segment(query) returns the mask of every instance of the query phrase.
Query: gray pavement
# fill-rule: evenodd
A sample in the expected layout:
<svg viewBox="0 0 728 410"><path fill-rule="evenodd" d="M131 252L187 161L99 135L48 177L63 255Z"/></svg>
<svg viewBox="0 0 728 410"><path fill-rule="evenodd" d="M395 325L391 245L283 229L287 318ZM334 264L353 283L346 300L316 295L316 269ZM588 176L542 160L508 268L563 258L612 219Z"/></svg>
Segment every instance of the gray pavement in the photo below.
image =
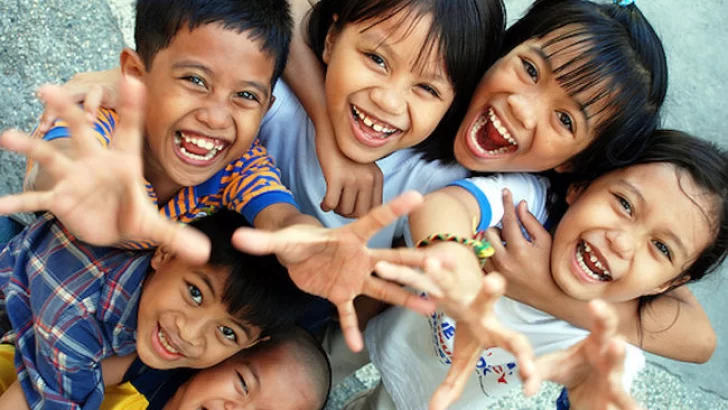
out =
<svg viewBox="0 0 728 410"><path fill-rule="evenodd" d="M5 103L0 106L0 129L14 127L30 131L42 107L34 98L34 90L44 82L63 82L76 72L111 67L117 64L119 51L123 45L132 43L131 0L0 0L0 89L3 93ZM658 0L638 0L638 4L654 24L664 40L668 54L671 79L664 115L666 126L682 129L728 147L728 137L722 130L728 108L726 74L728 70L728 59L723 53L723 46L728 40L728 6L725 0L678 1ZM692 287L709 315L718 335L718 349L710 362L704 365L691 365L655 357L649 357L649 365L637 381L634 391L636 398L648 409L728 409L728 316L728 286L724 283L728 275L725 266L720 274ZM0 150L0 194L19 191L25 161L14 155ZM335 391L329 409L335 409L349 395L372 384L378 378L373 368L364 368ZM526 399L516 396L502 401L497 408L510 409L530 409L551 408L557 390L550 386L537 398ZM509 15L515 19L530 2L526 0L506 0Z"/></svg>

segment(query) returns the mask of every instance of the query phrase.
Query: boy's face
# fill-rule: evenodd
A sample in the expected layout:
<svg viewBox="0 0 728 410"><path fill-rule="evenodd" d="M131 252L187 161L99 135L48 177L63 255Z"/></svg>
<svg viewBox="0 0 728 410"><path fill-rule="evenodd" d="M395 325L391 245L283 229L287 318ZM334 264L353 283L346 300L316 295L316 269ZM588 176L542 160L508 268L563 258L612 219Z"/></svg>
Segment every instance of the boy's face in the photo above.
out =
<svg viewBox="0 0 728 410"><path fill-rule="evenodd" d="M146 134L145 172L157 172L169 178L171 183L181 186L195 186L205 181L249 149L257 133L261 121L270 104L271 94L270 82L274 68L274 59L259 49L259 44L249 39L248 34L224 29L216 23L201 26L191 31L184 25L172 39L169 46L159 51L154 57L149 71L134 69L147 87ZM121 62L125 72L135 68L125 66L142 63L137 59L126 58Z"/></svg>
<svg viewBox="0 0 728 410"><path fill-rule="evenodd" d="M586 109L582 109L583 103L593 96L594 90L589 90L572 97L559 82L555 70L578 56L579 46L549 57L544 45L562 32L558 31L541 39L532 39L522 43L496 62L485 74L475 91L464 119L457 133L454 148L456 160L468 169L487 172L538 172L558 167L583 150L590 144L595 135L593 131L597 118L588 118ZM565 47L576 40L563 40L556 46Z"/></svg>
<svg viewBox="0 0 728 410"><path fill-rule="evenodd" d="M221 409L263 409L292 410L315 409L315 389L311 386L304 365L296 356L290 345L286 344L258 351L253 354L240 354L212 368L201 371L182 387L183 392L172 400L172 410Z"/></svg>
<svg viewBox="0 0 728 410"><path fill-rule="evenodd" d="M386 156L397 150L413 146L427 138L435 129L453 102L454 92L436 44L430 51L421 51L429 33L431 17L423 17L415 23L404 17L416 14L404 11L376 25L371 21L349 24L339 33L328 33L324 58L327 64L326 87L327 107L339 149L351 160L361 163L370 163Z"/></svg>
<svg viewBox="0 0 728 410"><path fill-rule="evenodd" d="M643 295L659 293L668 287L690 264L713 238L714 197L703 192L695 184L689 175L676 170L672 165L660 163L633 166L612 172L596 180L585 189L571 190L567 198L570 204L553 237L551 267L553 278L559 287L570 296L583 300L600 298L613 302L631 300Z"/></svg>
<svg viewBox="0 0 728 410"><path fill-rule="evenodd" d="M229 313L222 299L228 272L225 268L189 265L159 248L152 259L152 272L145 281L139 305L136 344L139 357L146 364L157 369L167 369L183 367L206 368L216 364L258 341L261 329L242 321Z"/></svg>

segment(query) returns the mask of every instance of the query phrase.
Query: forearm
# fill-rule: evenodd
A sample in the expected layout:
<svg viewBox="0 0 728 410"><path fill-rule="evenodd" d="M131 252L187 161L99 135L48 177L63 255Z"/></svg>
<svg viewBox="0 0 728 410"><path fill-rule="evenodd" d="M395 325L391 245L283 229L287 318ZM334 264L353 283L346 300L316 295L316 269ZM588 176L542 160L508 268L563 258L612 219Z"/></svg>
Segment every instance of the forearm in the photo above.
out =
<svg viewBox="0 0 728 410"><path fill-rule="evenodd" d="M264 230L275 231L290 226L300 224L318 226L323 226L316 218L302 213L293 205L286 203L277 203L269 206L262 210L255 218L253 224L255 228Z"/></svg>
<svg viewBox="0 0 728 410"><path fill-rule="evenodd" d="M417 243L433 233L445 233L468 237L473 237L473 217L478 214L477 210L477 203L474 198L468 198L469 194L457 187L448 187L425 196L424 204L409 216L410 229L413 242Z"/></svg>
<svg viewBox="0 0 728 410"><path fill-rule="evenodd" d="M26 191L50 191L56 184L56 178L45 167L41 166L38 162L34 162L26 177L23 185ZM72 142L69 138L58 138L49 142L58 152L70 159L75 159L75 151Z"/></svg>
<svg viewBox="0 0 728 410"><path fill-rule="evenodd" d="M28 404L20 384L17 380L0 396L0 410L31 410Z"/></svg>

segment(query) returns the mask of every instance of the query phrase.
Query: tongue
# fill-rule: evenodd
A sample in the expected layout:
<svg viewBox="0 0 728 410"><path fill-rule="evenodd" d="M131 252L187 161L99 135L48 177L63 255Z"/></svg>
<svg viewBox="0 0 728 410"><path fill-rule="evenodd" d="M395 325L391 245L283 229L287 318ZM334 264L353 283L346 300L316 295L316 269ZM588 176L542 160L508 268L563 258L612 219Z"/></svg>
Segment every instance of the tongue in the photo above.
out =
<svg viewBox="0 0 728 410"><path fill-rule="evenodd" d="M188 152L197 155L204 156L208 154L209 150L202 148L195 144L187 142L185 139L182 139L181 146Z"/></svg>
<svg viewBox="0 0 728 410"><path fill-rule="evenodd" d="M477 139L477 143L485 150L491 151L499 149L503 147L510 146L509 142L504 139L498 132L490 120L483 126L479 129L476 135Z"/></svg>

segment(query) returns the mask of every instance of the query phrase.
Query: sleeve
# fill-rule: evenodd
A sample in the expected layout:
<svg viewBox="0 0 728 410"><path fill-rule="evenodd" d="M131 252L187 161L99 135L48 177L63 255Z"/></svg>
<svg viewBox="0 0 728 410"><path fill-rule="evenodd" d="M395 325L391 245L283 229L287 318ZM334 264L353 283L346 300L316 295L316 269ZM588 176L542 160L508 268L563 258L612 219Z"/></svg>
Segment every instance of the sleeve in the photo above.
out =
<svg viewBox="0 0 728 410"><path fill-rule="evenodd" d="M243 214L251 224L260 211L271 205L281 203L287 203L299 208L292 194L282 183L279 169L275 166L272 159L257 139L251 148L235 165L234 174L224 189L223 198L223 205L227 208Z"/></svg>
<svg viewBox="0 0 728 410"><path fill-rule="evenodd" d="M21 357L28 377L20 377L22 387L28 401L33 409L44 409L48 408L76 410L99 409L104 396L104 389L100 363L103 346L102 331L97 321L91 316L73 314L78 312L66 311L56 323L35 323L32 330L36 340L33 356L25 355Z"/></svg>
<svg viewBox="0 0 728 410"><path fill-rule="evenodd" d="M477 231L483 231L500 223L503 217L504 210L502 200L502 190L507 187L511 192L515 205L524 200L528 205L529 209L542 223L546 221L546 197L548 189L548 181L544 178L529 174L499 174L494 176L480 177L474 177L453 182L450 186L458 186L469 192L478 202L480 209L480 216Z"/></svg>

